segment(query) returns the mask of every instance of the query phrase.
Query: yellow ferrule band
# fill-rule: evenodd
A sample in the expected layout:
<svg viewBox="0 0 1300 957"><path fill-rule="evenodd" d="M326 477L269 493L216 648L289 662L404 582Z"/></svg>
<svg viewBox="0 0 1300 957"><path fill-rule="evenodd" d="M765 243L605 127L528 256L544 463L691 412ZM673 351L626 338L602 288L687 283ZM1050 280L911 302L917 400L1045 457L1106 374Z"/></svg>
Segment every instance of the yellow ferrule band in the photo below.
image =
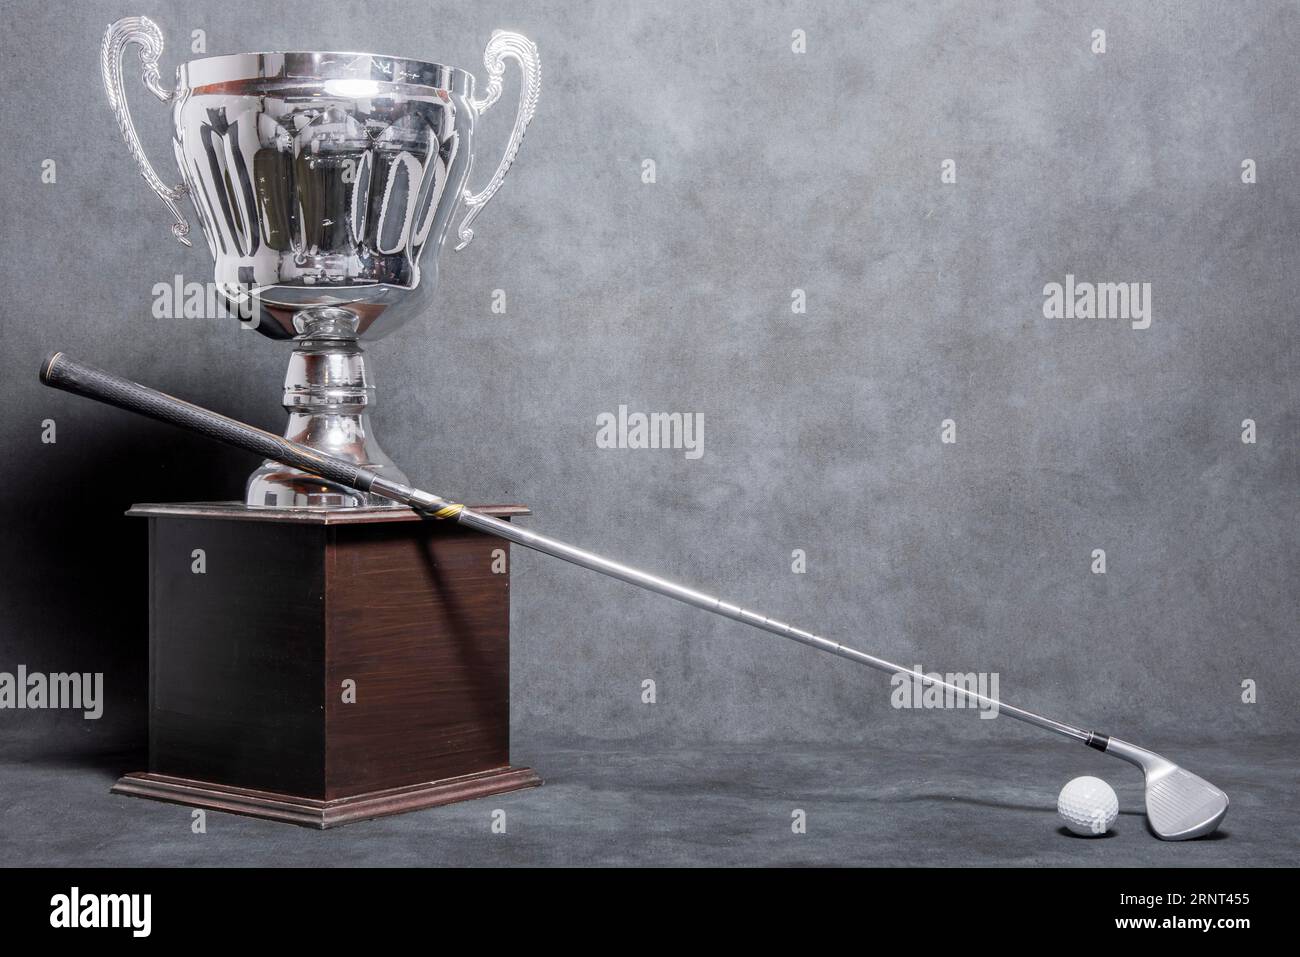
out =
<svg viewBox="0 0 1300 957"><path fill-rule="evenodd" d="M434 513L434 517L438 519L447 519L457 516L465 507L461 504L453 504L444 507L438 510Z"/></svg>

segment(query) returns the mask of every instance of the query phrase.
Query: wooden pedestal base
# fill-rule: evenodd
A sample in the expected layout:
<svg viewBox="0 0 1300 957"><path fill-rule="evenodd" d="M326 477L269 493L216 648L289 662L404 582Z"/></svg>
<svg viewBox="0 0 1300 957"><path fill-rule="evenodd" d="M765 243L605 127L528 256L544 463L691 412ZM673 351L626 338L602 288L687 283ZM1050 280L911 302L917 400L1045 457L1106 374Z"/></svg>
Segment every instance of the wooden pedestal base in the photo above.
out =
<svg viewBox="0 0 1300 957"><path fill-rule="evenodd" d="M145 772L123 775L111 789L113 793L274 820L319 829L324 829L363 820L444 805L541 785L541 778L530 769L508 767L425 784L396 788L328 801L240 788Z"/></svg>
<svg viewBox="0 0 1300 957"><path fill-rule="evenodd" d="M511 766L509 750L509 544L449 523L423 518L406 509L326 511L251 509L232 503L136 506L127 514L148 518L150 554L149 770L123 776L112 792L322 828L541 784L532 770ZM482 512L506 518L529 513L523 506L482 506Z"/></svg>

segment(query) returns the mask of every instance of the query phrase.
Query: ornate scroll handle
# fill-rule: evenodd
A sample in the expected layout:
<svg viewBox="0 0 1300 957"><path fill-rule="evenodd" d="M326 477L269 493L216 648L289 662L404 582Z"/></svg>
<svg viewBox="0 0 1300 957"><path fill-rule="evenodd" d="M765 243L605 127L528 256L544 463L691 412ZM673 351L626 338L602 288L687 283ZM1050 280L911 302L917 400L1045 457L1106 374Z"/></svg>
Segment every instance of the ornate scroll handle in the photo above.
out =
<svg viewBox="0 0 1300 957"><path fill-rule="evenodd" d="M134 128L124 89L121 60L127 45L133 43L139 45L143 84L163 103L173 100L177 92L166 88L161 84L158 61L164 46L162 33L156 24L144 17L119 19L108 27L101 46L101 74L110 107L116 119L122 136L143 177L172 213L177 221L170 227L176 239L186 246L192 245L187 236L191 228L176 204L189 193L185 185L168 187L156 173L144 151Z"/></svg>
<svg viewBox="0 0 1300 957"><path fill-rule="evenodd" d="M505 59L514 59L520 66L522 82L521 94L513 129L503 159L486 187L478 194L466 188L461 196L468 212L459 226L457 250L464 249L474 237L471 224L500 186L518 153L524 134L535 112L541 85L540 63L536 45L521 34L505 31L494 31L485 49L484 61L488 74L488 84L482 98L472 100L471 105L479 115L485 112L500 98Z"/></svg>

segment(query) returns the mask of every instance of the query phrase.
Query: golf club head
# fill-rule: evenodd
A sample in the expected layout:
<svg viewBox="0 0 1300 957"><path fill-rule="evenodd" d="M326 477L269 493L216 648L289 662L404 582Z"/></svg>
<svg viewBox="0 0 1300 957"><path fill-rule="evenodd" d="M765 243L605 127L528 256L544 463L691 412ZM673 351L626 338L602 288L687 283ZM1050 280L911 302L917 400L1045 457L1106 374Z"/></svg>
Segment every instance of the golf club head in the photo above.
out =
<svg viewBox="0 0 1300 957"><path fill-rule="evenodd" d="M1170 841L1188 840L1212 833L1226 815L1229 799L1223 791L1164 757L1111 736L1104 750L1141 768L1145 776L1145 798L1148 821L1152 829L1159 838Z"/></svg>

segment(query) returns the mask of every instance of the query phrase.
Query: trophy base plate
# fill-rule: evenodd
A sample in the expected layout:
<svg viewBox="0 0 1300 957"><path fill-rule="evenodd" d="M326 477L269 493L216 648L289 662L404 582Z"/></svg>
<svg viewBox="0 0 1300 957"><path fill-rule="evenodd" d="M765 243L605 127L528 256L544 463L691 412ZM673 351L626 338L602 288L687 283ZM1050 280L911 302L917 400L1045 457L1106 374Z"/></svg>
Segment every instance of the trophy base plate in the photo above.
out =
<svg viewBox="0 0 1300 957"><path fill-rule="evenodd" d="M257 509L301 509L334 510L391 508L402 509L406 507L386 498L346 487L267 460L248 480L245 503L247 507ZM383 476L403 484L409 484L407 477L389 464L382 471Z"/></svg>
<svg viewBox="0 0 1300 957"><path fill-rule="evenodd" d="M320 800L302 796L234 787L217 783L145 772L127 773L112 786L111 793L155 800L198 808L261 818L317 829L326 829L350 823L480 798L541 785L542 779L530 769L510 766L428 783L382 790L331 800Z"/></svg>

